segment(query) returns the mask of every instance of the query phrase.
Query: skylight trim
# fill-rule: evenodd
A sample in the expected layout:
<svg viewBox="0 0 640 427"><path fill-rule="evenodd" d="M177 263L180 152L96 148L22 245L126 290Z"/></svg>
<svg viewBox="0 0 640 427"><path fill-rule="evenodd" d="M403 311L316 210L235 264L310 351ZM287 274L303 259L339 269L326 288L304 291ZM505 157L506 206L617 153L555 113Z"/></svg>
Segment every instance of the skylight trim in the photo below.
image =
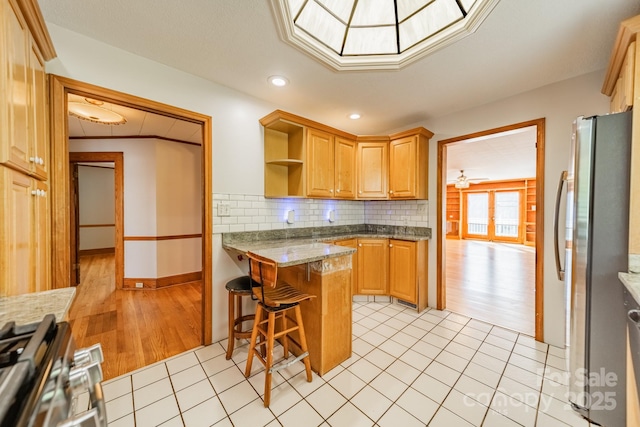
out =
<svg viewBox="0 0 640 427"><path fill-rule="evenodd" d="M427 1L424 6L414 11L400 22L396 21L393 25L396 36L394 43L394 49L399 53L365 54L350 53L344 50L348 44L349 28L359 1L354 0L349 18L349 22L345 22L329 10L321 1L309 0L302 1L296 19L297 19L310 1L321 7L335 19L343 23L347 27L341 37L341 43L336 43L335 49L328 46L321 40L309 32L296 26L292 19L287 0L270 0L271 5L277 24L280 36L285 42L299 49L332 68L339 71L348 70L358 71L365 70L388 70L399 69L442 48L475 32L480 25L500 0L474 0L470 1L454 0L452 5L462 16L430 34L402 48L402 39L398 37L401 24L439 0ZM397 18L399 12L396 0L389 0L394 2L393 7ZM377 28L377 26L354 26L352 28ZM465 4L471 5L467 12Z"/></svg>

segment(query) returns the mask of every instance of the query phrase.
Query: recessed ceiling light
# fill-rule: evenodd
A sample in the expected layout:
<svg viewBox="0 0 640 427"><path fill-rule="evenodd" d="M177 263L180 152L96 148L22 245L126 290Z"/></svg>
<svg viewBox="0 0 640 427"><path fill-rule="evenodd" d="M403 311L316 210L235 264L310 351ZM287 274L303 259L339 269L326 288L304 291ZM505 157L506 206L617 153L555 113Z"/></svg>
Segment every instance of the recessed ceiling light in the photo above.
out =
<svg viewBox="0 0 640 427"><path fill-rule="evenodd" d="M354 113L349 115L349 118L353 120L356 120L361 118L361 115L357 113Z"/></svg>
<svg viewBox="0 0 640 427"><path fill-rule="evenodd" d="M288 79L282 76L270 76L268 80L271 84L275 86L280 87L286 86L289 82Z"/></svg>

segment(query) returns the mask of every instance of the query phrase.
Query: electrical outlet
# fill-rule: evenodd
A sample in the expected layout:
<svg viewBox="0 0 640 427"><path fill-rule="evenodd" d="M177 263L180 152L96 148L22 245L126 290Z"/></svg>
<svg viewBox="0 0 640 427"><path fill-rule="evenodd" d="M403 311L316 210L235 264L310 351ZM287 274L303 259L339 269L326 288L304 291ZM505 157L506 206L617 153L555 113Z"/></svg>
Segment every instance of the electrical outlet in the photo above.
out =
<svg viewBox="0 0 640 427"><path fill-rule="evenodd" d="M425 214L426 212L426 203L419 203L417 206L417 212L420 214Z"/></svg>
<svg viewBox="0 0 640 427"><path fill-rule="evenodd" d="M230 216L230 208L229 204L219 203L217 209L218 213L217 211L219 217L226 217Z"/></svg>
<svg viewBox="0 0 640 427"><path fill-rule="evenodd" d="M143 288L143 283L141 282L136 282L135 285L136 288Z"/></svg>

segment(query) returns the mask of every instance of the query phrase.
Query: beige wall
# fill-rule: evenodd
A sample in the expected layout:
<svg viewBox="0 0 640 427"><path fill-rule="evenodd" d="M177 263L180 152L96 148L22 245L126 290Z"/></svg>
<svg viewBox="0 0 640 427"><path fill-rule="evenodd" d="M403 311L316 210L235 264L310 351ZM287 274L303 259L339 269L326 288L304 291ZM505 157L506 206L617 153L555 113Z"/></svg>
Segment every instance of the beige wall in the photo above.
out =
<svg viewBox="0 0 640 427"><path fill-rule="evenodd" d="M78 170L79 204L79 250L115 248L115 226L106 224L115 224L115 192L114 169L79 165ZM94 227L81 227L84 225L91 225ZM104 225L99 227L94 225Z"/></svg>

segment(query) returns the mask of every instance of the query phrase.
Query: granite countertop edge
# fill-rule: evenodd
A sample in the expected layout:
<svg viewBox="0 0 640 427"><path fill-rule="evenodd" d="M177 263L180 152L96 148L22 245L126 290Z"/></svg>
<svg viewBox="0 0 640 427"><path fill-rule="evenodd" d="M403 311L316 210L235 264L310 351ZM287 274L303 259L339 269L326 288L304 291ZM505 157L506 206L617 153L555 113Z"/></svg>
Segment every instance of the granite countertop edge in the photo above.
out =
<svg viewBox="0 0 640 427"><path fill-rule="evenodd" d="M349 255L357 251L353 248L330 244L329 241L357 238L386 238L410 241L428 240L430 236L430 228L410 228L408 233L396 232L398 227L389 227L374 229L367 229L362 225L335 230L335 233L327 233L327 229L320 229L321 233L315 228L292 230L296 234L292 236L286 235L289 230L261 234L260 232L249 233L245 232L233 233L223 233L222 245L225 250L234 251L239 254L245 254L250 251L275 260L280 267L284 267L322 260L339 256Z"/></svg>
<svg viewBox="0 0 640 427"><path fill-rule="evenodd" d="M57 322L64 321L75 297L76 289L73 287L65 288L5 297L0 297L0 327L9 321L14 321L19 325L34 323L42 320L45 315L50 314L54 314Z"/></svg>
<svg viewBox="0 0 640 427"><path fill-rule="evenodd" d="M638 302L640 303L640 273L636 273L620 272L618 276L620 280L625 286L629 292L634 298Z"/></svg>

